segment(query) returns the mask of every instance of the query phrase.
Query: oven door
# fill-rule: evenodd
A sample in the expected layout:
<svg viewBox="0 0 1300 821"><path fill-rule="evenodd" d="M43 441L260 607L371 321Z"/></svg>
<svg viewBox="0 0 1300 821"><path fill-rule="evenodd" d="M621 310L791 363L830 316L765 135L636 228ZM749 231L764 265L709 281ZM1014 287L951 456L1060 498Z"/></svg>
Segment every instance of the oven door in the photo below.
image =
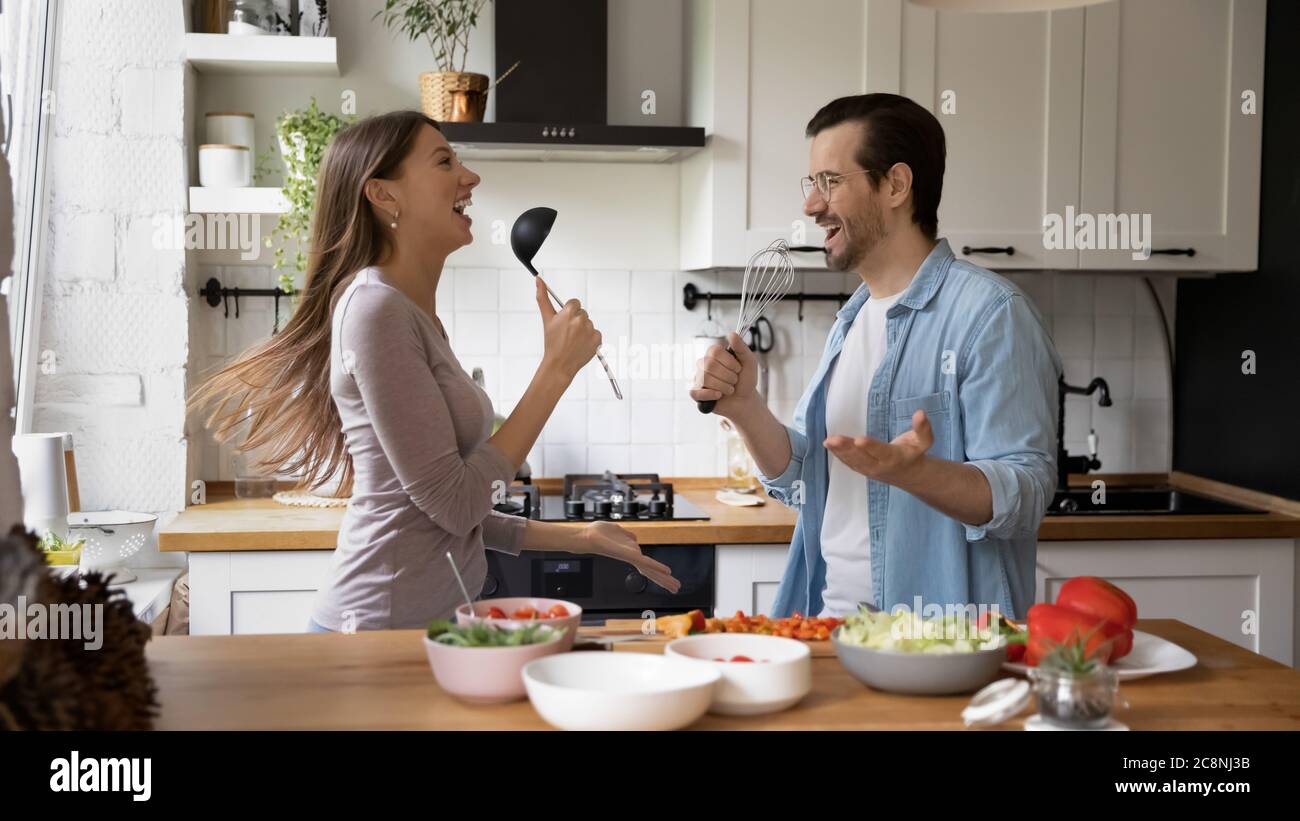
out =
<svg viewBox="0 0 1300 821"><path fill-rule="evenodd" d="M583 608L582 624L601 624L612 618L644 618L648 610L657 616L699 609L712 616L715 600L715 573L716 551L713 545L652 545L642 547L644 553L669 566L682 585L677 594L669 593L625 563L599 556L582 556L561 552L522 551L518 556L487 550L488 572L480 598L531 596L560 599L572 602Z"/></svg>

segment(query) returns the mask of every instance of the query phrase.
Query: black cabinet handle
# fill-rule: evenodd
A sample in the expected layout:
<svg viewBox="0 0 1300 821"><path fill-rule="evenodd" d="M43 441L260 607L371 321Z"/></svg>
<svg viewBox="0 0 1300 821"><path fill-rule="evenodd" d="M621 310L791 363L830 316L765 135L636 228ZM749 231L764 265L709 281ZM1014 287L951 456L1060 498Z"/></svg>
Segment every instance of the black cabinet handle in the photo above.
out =
<svg viewBox="0 0 1300 821"><path fill-rule="evenodd" d="M1196 251L1194 247L1189 248L1153 249L1150 253L1153 255L1178 255L1192 257L1196 256Z"/></svg>
<svg viewBox="0 0 1300 821"><path fill-rule="evenodd" d="M969 255L974 253L987 254L1004 254L1011 256L1015 254L1015 250L1013 246L997 247L998 246L980 247L963 246L961 250L963 255Z"/></svg>

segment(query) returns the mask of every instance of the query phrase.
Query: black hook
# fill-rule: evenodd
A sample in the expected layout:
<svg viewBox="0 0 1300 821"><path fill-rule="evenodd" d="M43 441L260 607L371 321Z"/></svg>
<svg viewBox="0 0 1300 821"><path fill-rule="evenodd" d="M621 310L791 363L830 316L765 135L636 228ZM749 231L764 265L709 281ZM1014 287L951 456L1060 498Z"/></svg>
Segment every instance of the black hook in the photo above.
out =
<svg viewBox="0 0 1300 821"><path fill-rule="evenodd" d="M237 320L240 316L240 308L239 303L240 289L236 286L233 290L235 310L235 317Z"/></svg>
<svg viewBox="0 0 1300 821"><path fill-rule="evenodd" d="M278 288L273 296L274 301L273 306L273 322L272 337L278 333L278 305L280 296L280 292Z"/></svg>
<svg viewBox="0 0 1300 821"><path fill-rule="evenodd" d="M706 300L706 311L708 320L712 320L712 292L708 292L705 294Z"/></svg>
<svg viewBox="0 0 1300 821"><path fill-rule="evenodd" d="M799 322L802 322L804 318L804 302L803 293L798 294L798 308L797 317Z"/></svg>

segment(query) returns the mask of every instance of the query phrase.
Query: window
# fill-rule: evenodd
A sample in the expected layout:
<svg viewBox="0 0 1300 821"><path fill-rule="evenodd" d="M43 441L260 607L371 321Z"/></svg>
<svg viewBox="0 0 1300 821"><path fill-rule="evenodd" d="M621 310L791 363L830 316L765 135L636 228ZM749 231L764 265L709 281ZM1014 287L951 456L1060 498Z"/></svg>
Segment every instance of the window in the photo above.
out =
<svg viewBox="0 0 1300 821"><path fill-rule="evenodd" d="M12 196L12 201L0 203L0 215L12 214L12 236L0 236L0 293L6 294L8 307L9 346L13 356L16 409L0 409L15 416L17 433L29 431L37 345L41 289L38 273L43 267L44 212L45 208L44 163L48 150L49 123L53 110L52 78L57 4L56 0L0 0L0 123L10 191L0 190L0 197Z"/></svg>

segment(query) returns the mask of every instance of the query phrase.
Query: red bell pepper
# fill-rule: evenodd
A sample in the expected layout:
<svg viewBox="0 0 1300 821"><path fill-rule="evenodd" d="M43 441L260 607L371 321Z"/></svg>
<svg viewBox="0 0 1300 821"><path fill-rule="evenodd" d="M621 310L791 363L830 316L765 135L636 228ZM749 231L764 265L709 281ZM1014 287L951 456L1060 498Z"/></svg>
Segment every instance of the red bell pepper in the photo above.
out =
<svg viewBox="0 0 1300 821"><path fill-rule="evenodd" d="M1025 664L1035 666L1057 646L1083 642L1085 655L1096 658L1104 664L1113 659L1116 646L1126 633L1131 646L1131 634L1127 629L1103 619L1088 615L1063 606L1043 603L1032 606L1028 612L1028 639L1025 656Z"/></svg>
<svg viewBox="0 0 1300 821"><path fill-rule="evenodd" d="M1087 576L1081 576L1069 580L1062 585L1056 600L1057 606L1065 607L1091 617L1108 621L1122 629L1122 634L1116 638L1111 655L1112 661L1128 654L1132 648L1132 631L1137 619L1137 608L1133 599L1119 587L1103 579Z"/></svg>

